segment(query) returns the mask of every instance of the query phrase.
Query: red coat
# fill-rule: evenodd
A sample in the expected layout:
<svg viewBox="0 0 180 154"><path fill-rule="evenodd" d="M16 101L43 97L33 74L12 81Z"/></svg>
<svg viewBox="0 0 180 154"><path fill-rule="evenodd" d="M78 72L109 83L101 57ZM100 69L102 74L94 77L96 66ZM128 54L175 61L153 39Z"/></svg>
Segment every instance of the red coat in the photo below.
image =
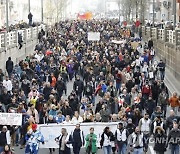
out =
<svg viewBox="0 0 180 154"><path fill-rule="evenodd" d="M142 94L146 94L151 95L152 94L151 87L148 85L144 85L142 88Z"/></svg>

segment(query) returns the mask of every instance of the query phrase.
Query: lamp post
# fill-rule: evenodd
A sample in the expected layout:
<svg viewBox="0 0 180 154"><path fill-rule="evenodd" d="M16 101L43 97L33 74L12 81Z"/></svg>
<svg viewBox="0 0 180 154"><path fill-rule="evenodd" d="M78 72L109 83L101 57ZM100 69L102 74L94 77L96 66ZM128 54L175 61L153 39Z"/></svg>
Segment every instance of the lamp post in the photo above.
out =
<svg viewBox="0 0 180 154"><path fill-rule="evenodd" d="M155 0L153 0L153 26L154 28L155 18Z"/></svg>
<svg viewBox="0 0 180 154"><path fill-rule="evenodd" d="M173 0L173 13L174 17L173 22L173 27L175 30L176 24L176 9L177 11L176 6L176 0Z"/></svg>
<svg viewBox="0 0 180 154"><path fill-rule="evenodd" d="M6 29L8 32L9 28L9 5L8 4L9 0L6 0Z"/></svg>
<svg viewBox="0 0 180 154"><path fill-rule="evenodd" d="M43 24L43 17L44 19L43 12L43 0L41 0L41 20Z"/></svg>
<svg viewBox="0 0 180 154"><path fill-rule="evenodd" d="M28 8L29 14L31 11L31 7L30 0L28 0Z"/></svg>

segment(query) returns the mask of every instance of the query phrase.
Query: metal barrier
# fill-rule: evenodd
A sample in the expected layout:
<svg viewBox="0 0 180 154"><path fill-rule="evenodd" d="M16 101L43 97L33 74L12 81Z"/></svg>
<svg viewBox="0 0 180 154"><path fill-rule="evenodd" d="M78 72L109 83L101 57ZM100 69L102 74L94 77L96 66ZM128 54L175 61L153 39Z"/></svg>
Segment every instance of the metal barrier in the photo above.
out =
<svg viewBox="0 0 180 154"><path fill-rule="evenodd" d="M173 44L178 45L180 45L180 30L173 30L163 29L157 28L147 27L143 26L142 29L143 34L148 38L151 37L154 39L159 40Z"/></svg>
<svg viewBox="0 0 180 154"><path fill-rule="evenodd" d="M16 47L18 46L18 33L21 34L23 42L23 43L27 43L31 41L33 41L33 40L38 38L38 34L41 30L42 28L45 32L46 30L46 25L39 25L41 26L26 28L28 29L15 30L11 32L1 32L0 35L0 51L3 51L9 48Z"/></svg>

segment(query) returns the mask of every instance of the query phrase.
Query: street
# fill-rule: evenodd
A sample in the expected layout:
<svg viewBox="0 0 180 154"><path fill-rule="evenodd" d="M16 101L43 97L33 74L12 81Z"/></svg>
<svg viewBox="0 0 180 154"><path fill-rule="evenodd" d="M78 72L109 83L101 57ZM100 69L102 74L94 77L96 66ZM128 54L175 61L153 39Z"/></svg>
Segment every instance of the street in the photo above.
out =
<svg viewBox="0 0 180 154"><path fill-rule="evenodd" d="M73 85L74 80L72 81L67 83L67 96L64 95L63 98L65 98L71 93ZM18 147L13 148L15 149L15 154L23 154L25 153L25 149L21 149ZM153 145L152 142L149 146L149 150L148 150L147 154L155 154L154 150L153 149ZM50 153L49 150L50 149L40 149L39 152L39 154L48 154ZM99 149L97 153L98 154L103 154L103 150L101 149ZM82 148L80 154L85 154L85 148ZM53 154L58 154L58 150L57 148ZM96 103L98 102L99 98L97 95L96 99ZM169 150L164 154L170 154L170 150ZM169 111L170 109L167 110L167 115L169 115ZM95 110L95 107L94 108Z"/></svg>

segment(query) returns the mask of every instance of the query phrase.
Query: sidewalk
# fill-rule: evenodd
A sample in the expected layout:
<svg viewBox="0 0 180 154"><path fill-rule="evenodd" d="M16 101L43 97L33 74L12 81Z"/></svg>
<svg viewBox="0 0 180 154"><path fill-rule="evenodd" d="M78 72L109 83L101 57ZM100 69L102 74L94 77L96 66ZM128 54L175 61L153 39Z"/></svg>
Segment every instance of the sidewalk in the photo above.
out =
<svg viewBox="0 0 180 154"><path fill-rule="evenodd" d="M171 95L173 92L177 92L179 96L180 94L180 82L178 81L177 80L172 74L169 70L170 69L166 68L165 75L165 80L164 81L166 85L167 86L170 93Z"/></svg>
<svg viewBox="0 0 180 154"><path fill-rule="evenodd" d="M180 83L173 75L167 67L166 66L165 75L165 79L164 80L165 84L167 87L169 91L170 96L174 93L172 92L177 92L178 95L180 95ZM159 57L156 56L155 58L158 62L159 61ZM144 45L144 41L142 39L141 43ZM138 37L137 33L136 36L137 37ZM155 49L157 50L156 47Z"/></svg>

